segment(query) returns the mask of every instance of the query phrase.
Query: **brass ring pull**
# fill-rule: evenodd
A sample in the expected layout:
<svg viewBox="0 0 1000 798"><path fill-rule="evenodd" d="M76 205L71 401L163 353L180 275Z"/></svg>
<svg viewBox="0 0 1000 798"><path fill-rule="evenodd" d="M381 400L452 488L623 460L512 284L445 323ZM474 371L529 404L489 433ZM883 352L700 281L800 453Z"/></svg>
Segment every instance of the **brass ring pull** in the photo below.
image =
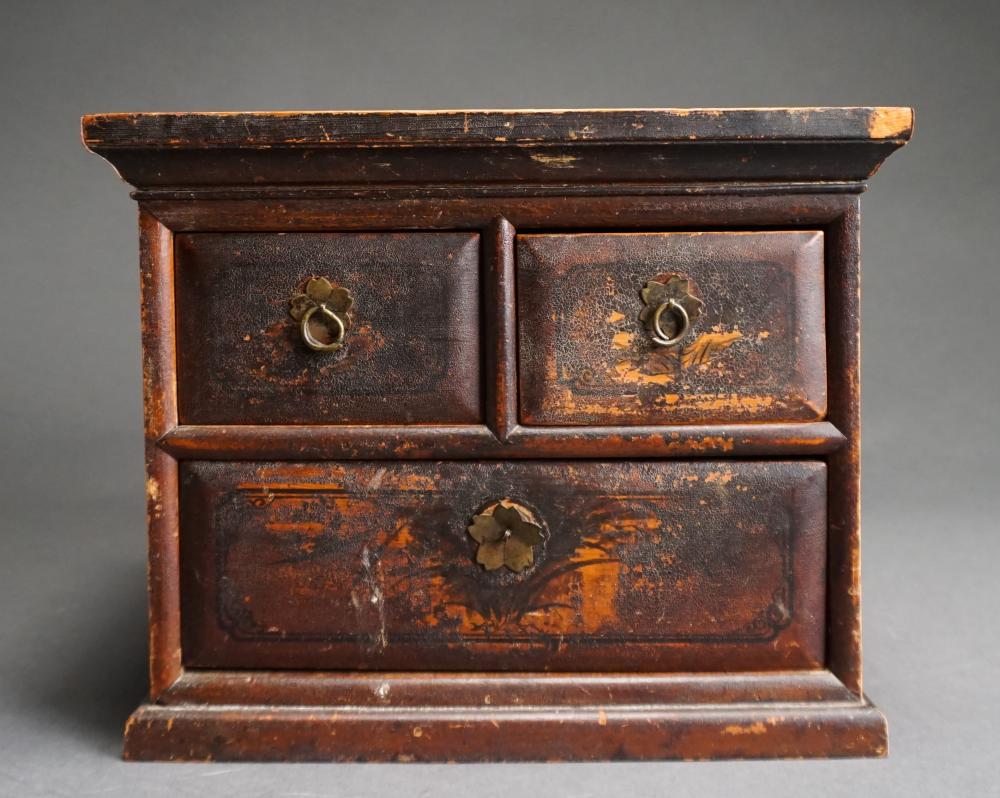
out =
<svg viewBox="0 0 1000 798"><path fill-rule="evenodd" d="M330 352L344 348L346 335L353 323L351 312L354 302L349 290L342 286L336 286L324 277L315 277L307 281L304 292L293 296L290 301L289 314L298 322L301 339L310 350L321 352ZM334 334L332 341L327 342L319 339L312 333L309 325L312 318L318 312Z"/></svg>
<svg viewBox="0 0 1000 798"><path fill-rule="evenodd" d="M639 293L644 305L639 315L639 320L646 328L653 343L661 347L669 347L677 345L691 330L697 319L701 316L704 305L692 280L688 277L674 274L648 281ZM662 322L665 313L672 317L677 326L673 335L668 334L664 329Z"/></svg>
<svg viewBox="0 0 1000 798"><path fill-rule="evenodd" d="M684 306L674 299L670 298L658 305L653 315L652 322L653 331L652 338L655 343L662 346L672 346L678 343L689 331L691 323L690 317ZM660 323L662 314L667 311L672 313L679 319L680 324L674 336L670 337L663 330Z"/></svg>
<svg viewBox="0 0 1000 798"><path fill-rule="evenodd" d="M324 303L322 303L308 308L300 318L300 330L303 340L308 347L316 351L336 351L342 347L346 333L346 328L339 316ZM318 312L326 319L334 323L337 330L336 334L331 342L325 343L314 336L309 327L309 322L313 315Z"/></svg>

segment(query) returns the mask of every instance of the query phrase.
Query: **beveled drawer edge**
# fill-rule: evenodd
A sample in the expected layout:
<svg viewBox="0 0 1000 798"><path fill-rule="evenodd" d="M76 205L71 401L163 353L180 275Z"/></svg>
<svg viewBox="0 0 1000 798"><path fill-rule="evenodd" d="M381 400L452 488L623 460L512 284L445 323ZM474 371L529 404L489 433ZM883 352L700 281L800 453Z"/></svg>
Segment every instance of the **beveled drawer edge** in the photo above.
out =
<svg viewBox="0 0 1000 798"><path fill-rule="evenodd" d="M665 426L587 427L547 427L519 426L511 431L508 442L523 448L526 457L595 457L677 457L794 456L805 457L832 453L844 446L847 439L832 423L825 421L803 423L710 424Z"/></svg>
<svg viewBox="0 0 1000 798"><path fill-rule="evenodd" d="M502 441L487 426L364 426L286 425L177 426L158 439L158 446L176 459L257 460L398 459L553 458L592 457L658 457L817 456L835 452L847 442L845 436L829 421L806 423L663 426L651 427L514 427Z"/></svg>

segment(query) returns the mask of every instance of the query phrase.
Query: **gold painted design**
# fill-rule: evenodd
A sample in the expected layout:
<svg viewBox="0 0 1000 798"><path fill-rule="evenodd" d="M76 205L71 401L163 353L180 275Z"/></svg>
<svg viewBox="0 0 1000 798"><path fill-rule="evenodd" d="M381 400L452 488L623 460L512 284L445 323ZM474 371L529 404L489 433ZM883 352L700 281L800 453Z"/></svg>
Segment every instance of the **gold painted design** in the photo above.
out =
<svg viewBox="0 0 1000 798"><path fill-rule="evenodd" d="M705 333L683 349L681 357L681 363L684 368L695 366L705 365L727 349L744 336L738 330L724 333L719 332Z"/></svg>

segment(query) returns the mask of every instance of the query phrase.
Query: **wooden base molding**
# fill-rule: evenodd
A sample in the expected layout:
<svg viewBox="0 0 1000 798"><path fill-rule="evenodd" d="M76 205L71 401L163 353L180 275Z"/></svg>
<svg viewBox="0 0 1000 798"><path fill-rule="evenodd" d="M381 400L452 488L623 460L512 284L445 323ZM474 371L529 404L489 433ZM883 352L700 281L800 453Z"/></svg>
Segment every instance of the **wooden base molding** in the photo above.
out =
<svg viewBox="0 0 1000 798"><path fill-rule="evenodd" d="M874 706L850 692L833 674L826 670L730 674L569 674L397 672L349 673L189 670L161 696L161 703L141 705L127 722L124 757L135 760L282 761L553 761L884 756L887 749L886 720Z"/></svg>
<svg viewBox="0 0 1000 798"><path fill-rule="evenodd" d="M747 759L781 757L881 757L887 753L887 731L884 716L868 702L775 703L764 706L701 705L541 706L494 709L481 707L418 707L389 709L361 707L218 707L188 704L166 706L144 704L130 717L126 729L124 755L129 760L435 762Z"/></svg>

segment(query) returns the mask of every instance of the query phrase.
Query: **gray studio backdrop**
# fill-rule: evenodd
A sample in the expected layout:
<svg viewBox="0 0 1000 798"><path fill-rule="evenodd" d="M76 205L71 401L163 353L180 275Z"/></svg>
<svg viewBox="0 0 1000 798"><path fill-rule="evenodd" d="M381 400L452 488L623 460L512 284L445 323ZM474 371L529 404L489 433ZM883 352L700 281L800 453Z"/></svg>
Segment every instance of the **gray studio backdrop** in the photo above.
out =
<svg viewBox="0 0 1000 798"><path fill-rule="evenodd" d="M764 2L294 2L5 2L0 17L0 425L0 795L226 796L537 795L997 795L998 689L998 395L1000 176L997 145L998 9L992 3ZM144 692L144 528L135 210L124 183L79 144L78 117L85 112L156 110L832 105L907 104L917 107L915 138L875 178L864 202L864 554L866 687L890 718L892 752L888 761L528 766L339 766L127 765L117 760L122 722Z"/></svg>

